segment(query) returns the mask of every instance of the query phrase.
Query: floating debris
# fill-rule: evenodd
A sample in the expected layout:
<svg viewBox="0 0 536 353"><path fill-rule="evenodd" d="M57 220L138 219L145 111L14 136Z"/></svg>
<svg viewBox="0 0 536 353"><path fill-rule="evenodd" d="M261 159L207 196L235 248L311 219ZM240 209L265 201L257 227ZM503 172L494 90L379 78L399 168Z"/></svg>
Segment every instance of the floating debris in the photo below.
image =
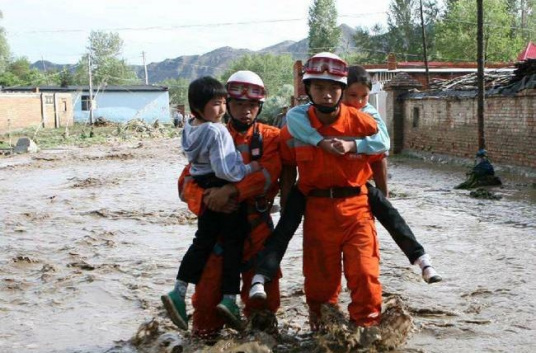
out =
<svg viewBox="0 0 536 353"><path fill-rule="evenodd" d="M12 262L17 263L23 262L26 263L39 263L40 261L36 259L34 259L28 256L20 255L12 259Z"/></svg>
<svg viewBox="0 0 536 353"><path fill-rule="evenodd" d="M470 197L481 199L495 200L499 200L503 197L483 188L479 188L475 190L470 192Z"/></svg>
<svg viewBox="0 0 536 353"><path fill-rule="evenodd" d="M114 123L110 121L103 117L98 117L93 124L95 126L100 127L114 125Z"/></svg>
<svg viewBox="0 0 536 353"><path fill-rule="evenodd" d="M78 188L95 187L100 187L104 184L102 180L96 178L88 177L90 178L82 179L77 179L76 178L77 182L71 186L74 188Z"/></svg>
<svg viewBox="0 0 536 353"><path fill-rule="evenodd" d="M278 321L274 313L267 309L265 310L254 311L248 321L247 329L251 331L261 331L270 334L274 335L278 333Z"/></svg>
<svg viewBox="0 0 536 353"><path fill-rule="evenodd" d="M197 216L189 211L185 210L176 211L171 213L167 211L161 210L150 212L145 212L138 210L119 210L115 211L106 209L100 209L82 213L94 216L116 220L119 219L131 219L145 223L162 224L168 225L175 224L179 224L183 225L190 224L194 224L197 220Z"/></svg>

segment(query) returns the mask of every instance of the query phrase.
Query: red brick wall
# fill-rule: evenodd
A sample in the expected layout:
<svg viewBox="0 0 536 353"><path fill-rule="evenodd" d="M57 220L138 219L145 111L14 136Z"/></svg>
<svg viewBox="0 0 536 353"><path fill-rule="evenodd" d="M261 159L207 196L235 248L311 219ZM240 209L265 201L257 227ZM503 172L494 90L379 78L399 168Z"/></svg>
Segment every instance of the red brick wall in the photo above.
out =
<svg viewBox="0 0 536 353"><path fill-rule="evenodd" d="M40 126L42 122L42 115L40 94L26 93L17 94L13 93L0 93L0 133L6 133L9 129L13 130L18 129L35 126Z"/></svg>
<svg viewBox="0 0 536 353"><path fill-rule="evenodd" d="M431 152L467 158L473 158L478 148L477 97L473 99L434 98L414 99L408 99L403 103L404 117L404 149ZM526 90L517 96L498 96L486 97L485 106L484 127L486 148L492 161L502 164L536 168L536 90ZM418 126L414 128L414 108L418 108L420 116ZM397 130L392 132L397 135Z"/></svg>

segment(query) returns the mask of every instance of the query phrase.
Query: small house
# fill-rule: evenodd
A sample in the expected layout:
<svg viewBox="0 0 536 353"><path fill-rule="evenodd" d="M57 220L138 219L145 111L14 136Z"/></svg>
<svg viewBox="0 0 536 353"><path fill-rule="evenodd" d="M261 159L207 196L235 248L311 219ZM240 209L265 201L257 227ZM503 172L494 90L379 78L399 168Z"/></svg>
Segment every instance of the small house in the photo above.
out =
<svg viewBox="0 0 536 353"><path fill-rule="evenodd" d="M169 99L168 87L148 85L133 85L131 86L110 86L98 87L93 90L93 119L103 118L109 121L119 122L123 122L134 119L139 119L150 122L157 120L166 122L170 120ZM74 114L74 121L79 122L88 122L90 119L90 113L91 103L89 86L43 86L39 87L10 87L3 89L7 92L34 92L37 90L44 93L69 93L72 98L72 103Z"/></svg>
<svg viewBox="0 0 536 353"><path fill-rule="evenodd" d="M14 130L33 127L56 128L72 126L74 121L72 98L71 94L58 92L41 92L35 88L32 90L12 92L0 91L0 133L7 133Z"/></svg>

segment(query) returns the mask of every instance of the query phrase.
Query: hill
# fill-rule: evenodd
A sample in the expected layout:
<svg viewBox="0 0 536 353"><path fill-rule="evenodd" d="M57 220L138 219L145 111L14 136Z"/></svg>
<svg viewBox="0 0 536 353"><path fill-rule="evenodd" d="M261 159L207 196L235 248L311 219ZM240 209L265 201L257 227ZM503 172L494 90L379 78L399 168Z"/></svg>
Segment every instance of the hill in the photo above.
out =
<svg viewBox="0 0 536 353"><path fill-rule="evenodd" d="M207 75L218 77L226 70L230 63L244 55L258 53L270 53L275 55L288 54L292 56L294 60L303 60L307 58L308 54L308 47L307 38L297 41L284 41L257 51L245 49L236 49L229 47L222 47L202 55L181 56L176 58L148 64L147 69L150 84L154 84L167 79L183 78L189 80L202 76ZM339 53L346 52L348 47L353 47L353 36L356 31L347 25L341 24L341 37L337 52ZM73 68L77 65L67 65L57 64L46 61L37 61L31 65L41 71L55 69L61 70L65 66ZM132 66L139 78L144 78L144 68L141 64Z"/></svg>
<svg viewBox="0 0 536 353"><path fill-rule="evenodd" d="M208 75L213 76L217 76L221 75L228 65L234 60L246 54L251 54L255 51L244 49L234 49L230 47L222 47L202 55L182 56L172 59L167 59L161 62L147 64L147 69L150 83L160 82L166 79L173 78L179 78L191 79L202 76ZM144 77L144 67L141 65L133 66L139 77Z"/></svg>

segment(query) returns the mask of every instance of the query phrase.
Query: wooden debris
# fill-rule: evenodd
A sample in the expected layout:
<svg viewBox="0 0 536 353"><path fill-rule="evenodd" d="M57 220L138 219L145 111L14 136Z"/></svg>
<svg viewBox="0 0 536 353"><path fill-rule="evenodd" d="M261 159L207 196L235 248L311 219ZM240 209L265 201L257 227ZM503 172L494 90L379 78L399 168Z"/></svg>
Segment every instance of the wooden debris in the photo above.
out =
<svg viewBox="0 0 536 353"><path fill-rule="evenodd" d="M484 72L484 85L486 90L487 90L497 87L506 86L512 83L522 80L524 77L536 74L536 59L528 59L528 60L514 64L516 68L513 73L511 71L502 69L491 71ZM449 90L458 91L473 91L478 89L478 84L477 73L472 73L467 75L461 76L450 80L438 79L432 80L430 84L430 90L434 90L445 91Z"/></svg>
<svg viewBox="0 0 536 353"><path fill-rule="evenodd" d="M467 91L478 90L478 81L476 72L470 74L458 77L451 80L434 79L430 84L430 90L440 90L444 91L448 90ZM509 83L513 74L509 71L490 71L484 73L484 85L486 90L499 86L505 85Z"/></svg>
<svg viewBox="0 0 536 353"><path fill-rule="evenodd" d="M525 77L528 76L536 74L536 59L528 59L528 60L521 62L515 63L516 69L514 72L514 76L512 77L511 82L515 82L519 81Z"/></svg>

